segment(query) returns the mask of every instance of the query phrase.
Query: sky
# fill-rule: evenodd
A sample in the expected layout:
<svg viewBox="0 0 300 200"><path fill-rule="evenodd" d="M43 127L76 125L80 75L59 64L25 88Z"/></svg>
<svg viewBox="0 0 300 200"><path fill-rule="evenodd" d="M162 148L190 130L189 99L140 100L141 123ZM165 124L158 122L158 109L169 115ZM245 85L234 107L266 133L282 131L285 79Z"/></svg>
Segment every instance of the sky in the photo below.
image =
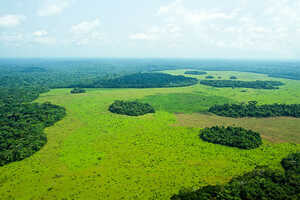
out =
<svg viewBox="0 0 300 200"><path fill-rule="evenodd" d="M11 57L15 58L32 57L94 57L167 58L216 58L279 59L299 59L300 53L300 0L152 0L55 0L1 0L0 13L0 57Z"/></svg>

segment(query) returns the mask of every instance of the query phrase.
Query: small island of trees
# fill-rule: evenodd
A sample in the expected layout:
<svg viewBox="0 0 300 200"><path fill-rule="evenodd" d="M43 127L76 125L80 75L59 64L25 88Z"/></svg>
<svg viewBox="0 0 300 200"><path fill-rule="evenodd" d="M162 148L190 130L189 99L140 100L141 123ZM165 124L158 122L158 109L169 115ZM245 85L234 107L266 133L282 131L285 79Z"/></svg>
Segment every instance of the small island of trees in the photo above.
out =
<svg viewBox="0 0 300 200"><path fill-rule="evenodd" d="M239 79L235 76L231 76L230 79L234 80Z"/></svg>
<svg viewBox="0 0 300 200"><path fill-rule="evenodd" d="M284 104L273 104L257 105L258 101L249 101L248 104L240 103L242 104L232 104L216 105L210 108L209 109L208 111L215 114L220 116L237 118L248 117L255 117L259 118L264 117L282 117L280 116L291 117L300 118L300 104L292 104L288 105Z"/></svg>
<svg viewBox="0 0 300 200"><path fill-rule="evenodd" d="M210 75L205 77L207 79L214 79L215 77Z"/></svg>
<svg viewBox="0 0 300 200"><path fill-rule="evenodd" d="M155 111L153 107L147 103L143 103L136 101L123 101L117 100L112 104L110 105L109 110L110 111L113 113L132 116L137 116L144 115L148 113L155 113Z"/></svg>
<svg viewBox="0 0 300 200"><path fill-rule="evenodd" d="M233 178L230 182L223 185L209 185L201 188L195 191L185 190L181 190L178 194L171 197L171 200L234 200L255 200L259 199L272 200L295 200L300 199L300 181L300 152L290 155L286 158L281 161L282 166L285 171L284 173L279 170L274 170L269 168L265 166L260 166L256 167L253 171L237 177Z"/></svg>
<svg viewBox="0 0 300 200"><path fill-rule="evenodd" d="M259 133L257 133L251 130L247 130L243 128L239 127L231 127L231 126L224 128L226 127L220 126L214 126L214 127L202 129L200 133L200 137L204 140L208 142L234 147L237 147L243 149L253 149L258 147L262 144L262 140Z"/></svg>
<svg viewBox="0 0 300 200"><path fill-rule="evenodd" d="M277 81L258 81L260 80L254 81L245 81L227 80L201 80L200 83L201 84L210 86L215 87L224 88L228 87L235 88L244 88L263 89L279 89L278 85L279 86L285 85L281 82Z"/></svg>
<svg viewBox="0 0 300 200"><path fill-rule="evenodd" d="M187 71L183 74L192 75L203 75L207 74L207 72L201 71Z"/></svg>
<svg viewBox="0 0 300 200"><path fill-rule="evenodd" d="M71 93L74 94L84 93L87 91L85 89L79 88L75 88L71 90Z"/></svg>

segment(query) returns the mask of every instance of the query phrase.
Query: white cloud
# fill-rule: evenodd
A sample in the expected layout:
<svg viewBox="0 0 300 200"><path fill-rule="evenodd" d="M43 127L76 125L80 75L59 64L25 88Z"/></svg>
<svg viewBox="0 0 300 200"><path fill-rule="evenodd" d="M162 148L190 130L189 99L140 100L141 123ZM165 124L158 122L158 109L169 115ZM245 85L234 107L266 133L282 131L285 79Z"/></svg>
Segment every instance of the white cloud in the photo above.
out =
<svg viewBox="0 0 300 200"><path fill-rule="evenodd" d="M100 29L100 19L96 18L96 19L89 21L85 21L78 24L72 26L71 28L71 32L73 35L73 37L72 42L78 45L83 45L94 44L98 44L99 42L103 42L105 38L104 35Z"/></svg>
<svg viewBox="0 0 300 200"><path fill-rule="evenodd" d="M19 42L23 40L24 40L24 38L23 34L17 33L12 34L10 33L2 33L0 36L0 41L6 43L12 43Z"/></svg>
<svg viewBox="0 0 300 200"><path fill-rule="evenodd" d="M132 40L153 40L154 38L154 36L153 35L149 35L145 33L135 33L137 34L133 34L128 37Z"/></svg>
<svg viewBox="0 0 300 200"><path fill-rule="evenodd" d="M89 33L93 31L99 27L100 25L100 20L98 19L94 19L96 20L81 22L80 24L74 25L72 26L71 31L72 32L76 34L84 34Z"/></svg>
<svg viewBox="0 0 300 200"><path fill-rule="evenodd" d="M57 43L57 42L56 38L52 37L36 37L34 40L35 43L37 43L45 45L53 45Z"/></svg>
<svg viewBox="0 0 300 200"><path fill-rule="evenodd" d="M44 30L38 30L40 31L36 31L32 34L37 37L47 36L48 34L48 32Z"/></svg>
<svg viewBox="0 0 300 200"><path fill-rule="evenodd" d="M66 1L59 1L61 2L52 3L44 5L44 7L40 8L37 13L39 17L40 16L48 16L57 15L63 12L63 10L69 6L69 3Z"/></svg>
<svg viewBox="0 0 300 200"><path fill-rule="evenodd" d="M256 2L250 1L242 1L235 4L223 6L225 4L216 0L210 0L216 3L214 7L207 5L196 7L187 7L187 1L180 0L176 0L168 4L159 8L155 15L157 24L148 26L151 27L142 31L137 34L133 34L128 37L132 39L149 40L149 38L155 38L156 44L159 45L164 42L185 44L195 49L202 47L214 49L215 48L229 48L248 51L250 50L258 52L262 51L277 52L292 52L295 47L299 48L300 44L299 26L300 22L300 1L290 0L267 0L262 2L260 6L257 6Z"/></svg>
<svg viewBox="0 0 300 200"><path fill-rule="evenodd" d="M3 15L5 16L0 16L0 27L14 27L20 25L26 18L25 16L21 15Z"/></svg>

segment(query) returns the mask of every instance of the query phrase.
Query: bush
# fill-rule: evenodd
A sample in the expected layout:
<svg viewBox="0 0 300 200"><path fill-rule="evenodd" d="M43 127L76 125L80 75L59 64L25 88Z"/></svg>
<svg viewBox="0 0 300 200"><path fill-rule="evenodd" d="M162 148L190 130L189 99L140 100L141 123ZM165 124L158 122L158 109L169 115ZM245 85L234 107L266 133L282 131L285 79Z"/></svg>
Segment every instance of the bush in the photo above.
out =
<svg viewBox="0 0 300 200"><path fill-rule="evenodd" d="M153 107L147 103L142 103L135 101L122 101L116 100L111 106L110 104L109 111L113 112L111 113L123 114L121 115L137 116L144 115L148 113L155 113L155 111Z"/></svg>
<svg viewBox="0 0 300 200"><path fill-rule="evenodd" d="M209 76L204 77L207 79L214 79L214 76L209 75Z"/></svg>
<svg viewBox="0 0 300 200"><path fill-rule="evenodd" d="M262 144L262 140L259 133L257 133L251 130L247 130L243 128L239 127L232 127L230 126L226 128L222 126L221 127L217 126L215 126L211 128L206 128L203 130L201 130L200 137L204 140L208 142L234 147L237 147L243 149L253 149L258 147Z"/></svg>
<svg viewBox="0 0 300 200"><path fill-rule="evenodd" d="M230 79L234 80L238 78L236 76L232 76L231 75Z"/></svg>

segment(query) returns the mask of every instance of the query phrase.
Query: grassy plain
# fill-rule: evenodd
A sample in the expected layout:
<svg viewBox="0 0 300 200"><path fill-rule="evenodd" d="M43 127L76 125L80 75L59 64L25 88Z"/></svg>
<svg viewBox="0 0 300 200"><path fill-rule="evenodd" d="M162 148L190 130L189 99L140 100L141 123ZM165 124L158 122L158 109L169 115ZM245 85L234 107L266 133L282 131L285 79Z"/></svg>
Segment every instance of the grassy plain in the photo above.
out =
<svg viewBox="0 0 300 200"><path fill-rule="evenodd" d="M137 89L90 89L84 94L71 95L69 89L56 89L41 95L37 102L43 102L48 101L65 107L68 115L61 121L45 130L48 137L48 142L43 149L32 156L22 161L13 163L0 168L0 199L15 199L19 200L38 199L115 199L167 199L184 187L196 189L200 186L226 182L233 176L240 175L251 170L258 165L268 165L272 168L281 169L279 161L292 152L300 151L300 144L282 143L277 144L266 140L260 148L248 151L204 142L198 137L200 126L190 127L188 123L177 126L178 121L174 112L190 113L199 110L194 110L198 106L191 106L192 97L204 103L203 96L207 97L208 102L216 97L222 97L220 103L228 101L239 102L251 100L257 100L261 103L300 103L299 92L300 82L280 79L287 84L278 90L259 90L247 89L247 92L241 92L241 89L231 89L213 88L201 85L181 88ZM138 117L121 116L108 112L108 106L115 100L126 100L141 99L158 106L159 98L166 99L157 113ZM224 77L232 75L245 79L275 79L260 75L247 73L227 72L208 72ZM195 103L203 110L210 104ZM182 95L188 95L181 100L177 99ZM183 73L183 71L169 72L170 73ZM190 103L185 103L188 99ZM173 106L165 107L169 104Z"/></svg>

